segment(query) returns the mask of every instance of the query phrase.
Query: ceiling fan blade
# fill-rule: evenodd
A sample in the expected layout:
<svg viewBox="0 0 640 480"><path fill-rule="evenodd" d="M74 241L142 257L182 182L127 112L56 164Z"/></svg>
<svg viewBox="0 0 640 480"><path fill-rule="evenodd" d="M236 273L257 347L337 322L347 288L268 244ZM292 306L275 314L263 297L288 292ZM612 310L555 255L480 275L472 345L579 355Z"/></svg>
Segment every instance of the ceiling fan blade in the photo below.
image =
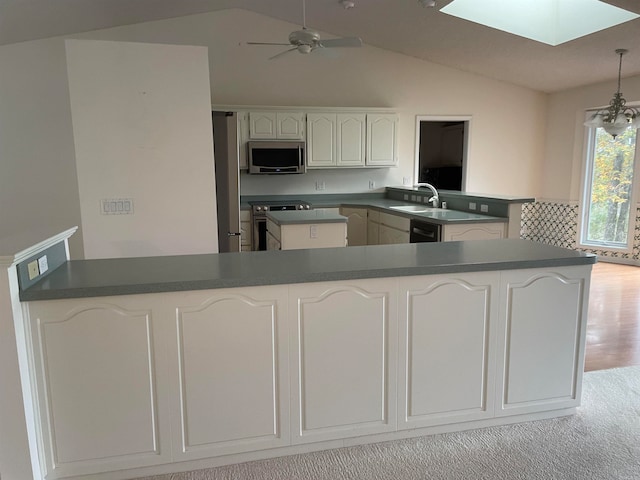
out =
<svg viewBox="0 0 640 480"><path fill-rule="evenodd" d="M267 45L284 46L288 46L291 44L289 43L284 43L266 42L246 42L247 45Z"/></svg>
<svg viewBox="0 0 640 480"><path fill-rule="evenodd" d="M318 42L319 46L326 48L343 47L362 47L362 40L358 37L342 37L344 38L330 39L326 40L322 40Z"/></svg>
<svg viewBox="0 0 640 480"><path fill-rule="evenodd" d="M268 60L273 60L278 58L290 52L297 50L297 46L293 48L289 49L279 53L269 58Z"/></svg>

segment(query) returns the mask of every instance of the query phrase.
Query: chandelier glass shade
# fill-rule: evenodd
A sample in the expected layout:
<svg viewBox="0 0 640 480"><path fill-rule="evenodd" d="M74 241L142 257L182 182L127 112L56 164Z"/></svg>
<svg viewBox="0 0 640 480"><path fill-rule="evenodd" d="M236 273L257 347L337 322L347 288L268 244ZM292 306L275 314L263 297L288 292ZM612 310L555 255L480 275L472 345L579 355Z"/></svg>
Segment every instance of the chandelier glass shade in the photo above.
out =
<svg viewBox="0 0 640 480"><path fill-rule="evenodd" d="M628 51L624 49L617 49L616 52L620 57L618 75L618 87L616 92L610 102L608 108L599 110L593 114L585 124L586 126L598 128L602 128L614 138L623 133L628 127L640 128L640 109L633 107L626 106L626 101L620 92L622 57Z"/></svg>

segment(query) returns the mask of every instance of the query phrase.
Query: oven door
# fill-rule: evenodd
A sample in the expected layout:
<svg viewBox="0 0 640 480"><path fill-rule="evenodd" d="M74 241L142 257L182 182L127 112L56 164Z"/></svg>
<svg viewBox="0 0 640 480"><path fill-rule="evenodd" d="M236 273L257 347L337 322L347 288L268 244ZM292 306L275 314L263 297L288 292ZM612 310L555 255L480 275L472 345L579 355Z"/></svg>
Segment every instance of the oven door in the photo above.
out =
<svg viewBox="0 0 640 480"><path fill-rule="evenodd" d="M441 225L433 223L417 220L411 220L410 225L410 243L438 242L441 241Z"/></svg>

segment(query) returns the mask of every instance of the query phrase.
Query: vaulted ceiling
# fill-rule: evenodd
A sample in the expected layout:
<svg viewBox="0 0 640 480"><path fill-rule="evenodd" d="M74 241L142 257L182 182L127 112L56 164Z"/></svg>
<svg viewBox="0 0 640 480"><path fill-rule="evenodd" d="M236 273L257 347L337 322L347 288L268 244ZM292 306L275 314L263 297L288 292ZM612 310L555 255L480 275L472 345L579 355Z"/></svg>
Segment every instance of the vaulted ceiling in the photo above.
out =
<svg viewBox="0 0 640 480"><path fill-rule="evenodd" d="M338 0L306 0L306 18L308 27L337 36L360 36L365 44L546 92L553 92L584 85L611 80L614 93L619 59L614 52L616 48L627 48L630 52L624 57L623 78L640 74L640 18L554 47L443 14L437 10L452 0L437 0L437 8L424 8L415 0L353 0L354 8L344 9ZM302 0L0 0L0 45L56 36L230 8L242 8L295 24L302 24ZM605 0L611 4L640 14L640 0ZM254 39L247 31L247 40L281 41L285 38Z"/></svg>

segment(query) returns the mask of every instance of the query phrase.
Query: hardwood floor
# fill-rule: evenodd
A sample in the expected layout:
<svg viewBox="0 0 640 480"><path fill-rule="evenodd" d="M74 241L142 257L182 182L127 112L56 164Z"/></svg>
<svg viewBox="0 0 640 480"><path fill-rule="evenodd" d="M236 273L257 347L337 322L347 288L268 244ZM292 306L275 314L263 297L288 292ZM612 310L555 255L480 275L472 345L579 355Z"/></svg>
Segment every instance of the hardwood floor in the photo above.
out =
<svg viewBox="0 0 640 480"><path fill-rule="evenodd" d="M593 267L590 291L586 346L585 371L597 370L634 365L640 365L640 267L600 262Z"/></svg>

